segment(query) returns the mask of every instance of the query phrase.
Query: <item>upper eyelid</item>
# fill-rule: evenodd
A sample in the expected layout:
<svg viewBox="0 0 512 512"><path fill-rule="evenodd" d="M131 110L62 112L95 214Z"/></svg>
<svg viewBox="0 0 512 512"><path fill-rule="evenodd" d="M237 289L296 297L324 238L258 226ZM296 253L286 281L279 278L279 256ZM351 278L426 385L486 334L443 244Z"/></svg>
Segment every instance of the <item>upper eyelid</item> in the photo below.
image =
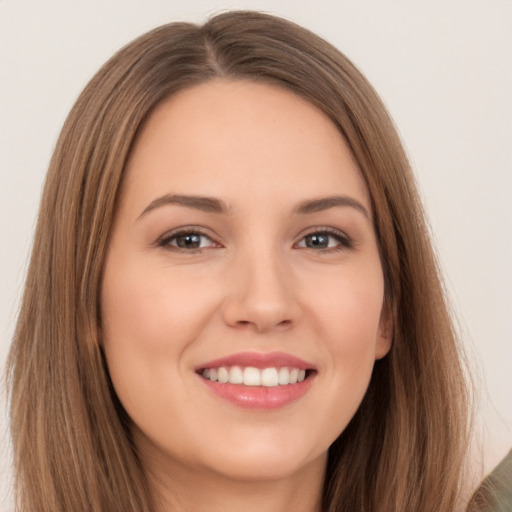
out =
<svg viewBox="0 0 512 512"><path fill-rule="evenodd" d="M209 238L213 238L213 235L209 233L210 230L204 227L192 225L188 226L178 227L167 231L162 235L158 238L161 239L170 238L182 234L186 234L190 233L205 236Z"/></svg>
<svg viewBox="0 0 512 512"><path fill-rule="evenodd" d="M178 235L182 233L194 233L210 237L214 236L208 233L211 229L201 226L191 225L187 226L177 227L165 232L160 238L164 238ZM312 233L321 233L325 232L345 236L346 238L350 238L343 230L329 226L319 225L321 226L314 226L306 228L300 232L297 236L302 237Z"/></svg>
<svg viewBox="0 0 512 512"><path fill-rule="evenodd" d="M335 236L336 235L347 240L351 240L350 236L342 230L328 226L314 226L316 227L308 228L301 232L298 236L298 240L302 240L305 237L309 235L318 233L323 234L327 234Z"/></svg>

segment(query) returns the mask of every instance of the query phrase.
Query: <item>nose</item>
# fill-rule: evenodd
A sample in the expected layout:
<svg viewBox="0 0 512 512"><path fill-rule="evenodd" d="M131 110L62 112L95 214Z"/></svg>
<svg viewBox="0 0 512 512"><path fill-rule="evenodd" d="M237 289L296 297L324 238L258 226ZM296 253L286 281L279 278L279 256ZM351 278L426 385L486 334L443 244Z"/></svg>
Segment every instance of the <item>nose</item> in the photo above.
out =
<svg viewBox="0 0 512 512"><path fill-rule="evenodd" d="M297 284L294 280L291 272L287 265L275 255L268 254L262 255L261 252L250 256L240 257L238 262L231 267L228 278L230 282L228 286L229 292L223 310L224 322L231 327L251 329L260 333L276 330L284 330L289 328L299 321L301 314L301 309L297 295Z"/></svg>

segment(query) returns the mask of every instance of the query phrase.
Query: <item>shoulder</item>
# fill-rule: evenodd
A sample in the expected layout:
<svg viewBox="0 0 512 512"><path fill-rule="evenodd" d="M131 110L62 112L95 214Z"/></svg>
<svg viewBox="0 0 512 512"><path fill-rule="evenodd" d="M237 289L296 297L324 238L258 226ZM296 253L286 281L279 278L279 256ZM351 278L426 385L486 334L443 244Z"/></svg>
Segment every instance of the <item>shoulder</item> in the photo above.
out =
<svg viewBox="0 0 512 512"><path fill-rule="evenodd" d="M487 476L479 487L475 492L471 500L468 508L468 512L512 512L512 449L495 469Z"/></svg>

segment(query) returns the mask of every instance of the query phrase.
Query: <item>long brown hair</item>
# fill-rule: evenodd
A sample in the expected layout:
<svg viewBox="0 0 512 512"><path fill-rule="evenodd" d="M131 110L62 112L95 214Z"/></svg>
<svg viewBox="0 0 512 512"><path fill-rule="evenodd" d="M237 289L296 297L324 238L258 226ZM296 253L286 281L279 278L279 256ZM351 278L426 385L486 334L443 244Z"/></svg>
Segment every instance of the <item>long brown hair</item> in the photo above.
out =
<svg viewBox="0 0 512 512"><path fill-rule="evenodd" d="M468 434L468 399L461 356L411 170L391 119L370 84L346 57L328 43L308 31L282 19L253 12L229 12L214 17L205 24L174 23L157 28L124 47L101 68L81 94L66 121L52 157L42 199L26 286L9 360L12 432L18 510L25 512L131 512L149 512L154 509L143 468L131 438L130 423L111 386L100 348L101 321L99 297L104 259L126 161L141 125L158 103L175 92L216 77L262 81L283 87L305 98L328 115L348 142L368 187L385 280L386 303L394 318L394 340L390 354L376 363L368 392L351 423L330 448L323 504L324 511L443 512L455 509L461 486L461 475Z"/></svg>

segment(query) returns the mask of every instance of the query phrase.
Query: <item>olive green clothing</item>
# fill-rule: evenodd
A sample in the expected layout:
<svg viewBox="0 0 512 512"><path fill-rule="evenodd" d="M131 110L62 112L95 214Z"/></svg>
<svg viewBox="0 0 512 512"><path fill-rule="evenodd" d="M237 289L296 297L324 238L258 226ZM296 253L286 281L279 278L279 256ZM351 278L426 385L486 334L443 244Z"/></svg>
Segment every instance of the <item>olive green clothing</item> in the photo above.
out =
<svg viewBox="0 0 512 512"><path fill-rule="evenodd" d="M501 462L482 483L473 496L469 505L468 512L512 512L512 452L511 450Z"/></svg>

